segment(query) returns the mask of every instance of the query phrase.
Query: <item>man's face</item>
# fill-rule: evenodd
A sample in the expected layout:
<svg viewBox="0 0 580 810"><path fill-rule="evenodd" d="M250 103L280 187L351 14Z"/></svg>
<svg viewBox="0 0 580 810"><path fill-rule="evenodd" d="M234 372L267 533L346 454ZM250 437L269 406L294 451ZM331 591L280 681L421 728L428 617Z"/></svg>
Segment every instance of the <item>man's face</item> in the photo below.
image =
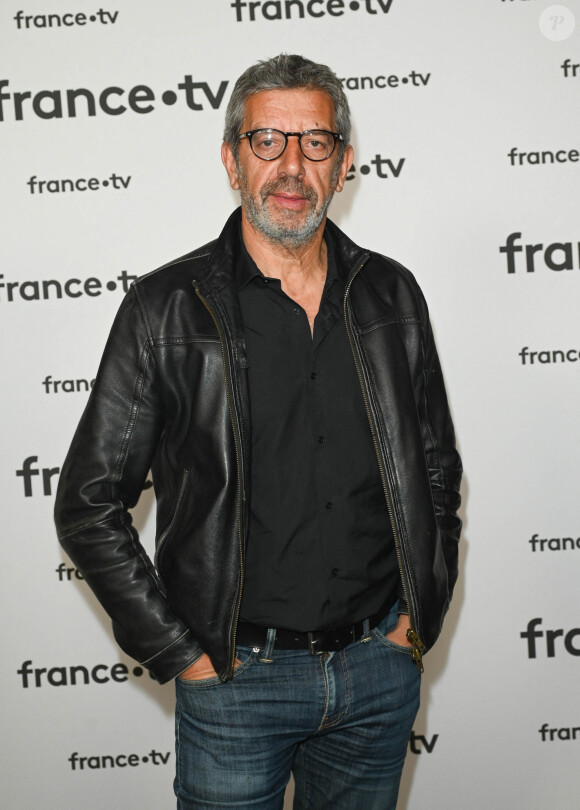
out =
<svg viewBox="0 0 580 810"><path fill-rule="evenodd" d="M349 146L340 161L338 143L329 159L322 161L310 161L303 155L296 137L290 137L285 150L279 158L271 161L264 161L253 154L247 137L239 142L239 154L237 162L230 146L225 143L222 148L222 157L232 188L240 190L244 217L268 241L291 247L298 247L309 242L323 223L328 206L335 191L342 190L348 169L352 161L352 150ZM312 129L336 130L332 99L321 90L296 89L264 91L249 97L246 103L242 132L262 128L271 128L283 131L301 132Z"/></svg>

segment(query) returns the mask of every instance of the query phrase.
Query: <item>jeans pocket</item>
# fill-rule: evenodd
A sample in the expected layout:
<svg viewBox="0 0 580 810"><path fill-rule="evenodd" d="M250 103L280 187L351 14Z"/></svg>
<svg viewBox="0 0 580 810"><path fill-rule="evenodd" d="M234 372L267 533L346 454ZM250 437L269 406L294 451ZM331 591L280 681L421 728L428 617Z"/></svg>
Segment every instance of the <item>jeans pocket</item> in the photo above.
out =
<svg viewBox="0 0 580 810"><path fill-rule="evenodd" d="M388 638L377 628L372 629L372 635L383 645L396 651L411 656L413 649L412 645L400 645Z"/></svg>
<svg viewBox="0 0 580 810"><path fill-rule="evenodd" d="M202 688L216 686L224 683L217 675L209 678L195 679L185 679L180 676L176 677L176 683L188 689ZM243 672L247 671L254 662L256 657L252 649L238 649L236 657L242 662L234 668L233 679L239 677Z"/></svg>

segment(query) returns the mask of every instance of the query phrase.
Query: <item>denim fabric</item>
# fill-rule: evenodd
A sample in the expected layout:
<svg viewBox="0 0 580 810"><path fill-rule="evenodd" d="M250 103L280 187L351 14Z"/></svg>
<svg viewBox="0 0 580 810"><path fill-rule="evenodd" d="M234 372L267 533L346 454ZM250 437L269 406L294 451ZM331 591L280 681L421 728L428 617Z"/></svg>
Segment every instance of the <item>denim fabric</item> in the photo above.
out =
<svg viewBox="0 0 580 810"><path fill-rule="evenodd" d="M252 808L258 810L281 810L291 771L295 781L294 810L395 810L401 772L412 727L419 705L420 676L407 647L400 647L384 638L397 621L396 605L382 623L369 634L340 651L315 656L306 651L276 650L273 630L264 649L238 647L238 657L242 662L231 681L223 683L216 678L199 681L177 680L176 734L177 772L175 783L178 810L205 810L209 808Z"/></svg>

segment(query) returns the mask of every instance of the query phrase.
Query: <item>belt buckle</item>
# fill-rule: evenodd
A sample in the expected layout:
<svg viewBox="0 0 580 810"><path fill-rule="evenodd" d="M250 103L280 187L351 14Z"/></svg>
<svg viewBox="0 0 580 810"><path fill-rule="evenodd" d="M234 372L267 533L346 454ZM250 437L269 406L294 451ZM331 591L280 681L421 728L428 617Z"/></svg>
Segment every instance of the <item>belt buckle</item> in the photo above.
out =
<svg viewBox="0 0 580 810"><path fill-rule="evenodd" d="M309 650L312 655L319 655L323 654L324 650L316 650L316 645L319 643L319 639L315 637L317 634L313 632L308 632L308 644Z"/></svg>
<svg viewBox="0 0 580 810"><path fill-rule="evenodd" d="M355 626L335 631L331 631L308 632L308 644L311 655L320 655L329 650L336 651L342 649L352 642L356 640L356 635ZM317 650L316 645L320 643L322 638L328 640L330 636L333 637L331 642L326 649ZM342 635L342 638L337 637Z"/></svg>

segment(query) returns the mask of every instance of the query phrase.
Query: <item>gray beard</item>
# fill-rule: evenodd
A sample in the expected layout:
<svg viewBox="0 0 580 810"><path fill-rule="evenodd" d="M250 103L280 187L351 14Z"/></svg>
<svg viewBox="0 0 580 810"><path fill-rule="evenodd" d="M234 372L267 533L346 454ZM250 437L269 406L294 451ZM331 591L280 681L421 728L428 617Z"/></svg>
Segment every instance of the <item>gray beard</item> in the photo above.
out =
<svg viewBox="0 0 580 810"><path fill-rule="evenodd" d="M264 184L259 191L260 202L249 193L246 176L238 163L238 177L240 185L241 202L249 222L272 243L281 245L287 248L296 248L304 246L314 237L323 221L335 191L330 191L318 207L318 194L312 189L305 186L296 178L284 178ZM283 220L274 219L266 207L266 202L269 194L281 191L300 194L310 202L311 207L304 221L300 224L294 221L295 211L280 211ZM331 188L334 186L339 166L332 177Z"/></svg>

